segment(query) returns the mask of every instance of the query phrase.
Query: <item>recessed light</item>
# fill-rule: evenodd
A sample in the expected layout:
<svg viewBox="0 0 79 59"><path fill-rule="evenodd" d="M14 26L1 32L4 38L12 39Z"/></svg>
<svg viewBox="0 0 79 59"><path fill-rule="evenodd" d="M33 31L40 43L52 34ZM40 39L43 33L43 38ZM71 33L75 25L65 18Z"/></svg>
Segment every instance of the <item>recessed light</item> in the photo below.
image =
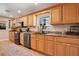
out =
<svg viewBox="0 0 79 59"><path fill-rule="evenodd" d="M16 11L19 13L21 13L21 10Z"/></svg>
<svg viewBox="0 0 79 59"><path fill-rule="evenodd" d="M34 3L36 5L39 3Z"/></svg>
<svg viewBox="0 0 79 59"><path fill-rule="evenodd" d="M11 17L13 17L13 15L8 16Z"/></svg>

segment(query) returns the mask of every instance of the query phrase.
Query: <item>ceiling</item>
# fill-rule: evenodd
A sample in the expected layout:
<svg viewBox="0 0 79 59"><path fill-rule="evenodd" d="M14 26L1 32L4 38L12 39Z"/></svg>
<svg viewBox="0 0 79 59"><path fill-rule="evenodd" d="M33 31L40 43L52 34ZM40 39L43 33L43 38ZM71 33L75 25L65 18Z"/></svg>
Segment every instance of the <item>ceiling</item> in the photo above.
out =
<svg viewBox="0 0 79 59"><path fill-rule="evenodd" d="M31 3L0 3L0 16L14 18L21 17L30 13L38 11L52 6L56 5L56 3L37 3L39 4ZM18 11L19 10L21 11Z"/></svg>

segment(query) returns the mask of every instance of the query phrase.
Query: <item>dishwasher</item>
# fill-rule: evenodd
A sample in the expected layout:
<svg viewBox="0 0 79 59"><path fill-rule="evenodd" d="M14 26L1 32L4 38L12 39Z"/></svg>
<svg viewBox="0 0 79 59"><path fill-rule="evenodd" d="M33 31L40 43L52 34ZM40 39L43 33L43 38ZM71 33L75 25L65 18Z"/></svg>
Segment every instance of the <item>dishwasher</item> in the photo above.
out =
<svg viewBox="0 0 79 59"><path fill-rule="evenodd" d="M25 32L24 35L24 46L28 48L30 48L30 32Z"/></svg>
<svg viewBox="0 0 79 59"><path fill-rule="evenodd" d="M20 45L20 32L14 32L14 36L15 44Z"/></svg>

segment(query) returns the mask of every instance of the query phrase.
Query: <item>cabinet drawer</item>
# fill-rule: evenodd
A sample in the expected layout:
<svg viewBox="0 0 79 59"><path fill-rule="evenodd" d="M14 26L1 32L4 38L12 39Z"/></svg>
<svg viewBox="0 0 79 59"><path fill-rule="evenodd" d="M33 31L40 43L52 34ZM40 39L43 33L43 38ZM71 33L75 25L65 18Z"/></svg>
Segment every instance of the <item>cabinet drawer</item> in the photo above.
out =
<svg viewBox="0 0 79 59"><path fill-rule="evenodd" d="M49 36L45 36L45 40L47 40L52 41L50 40L55 41L56 39L56 37Z"/></svg>
<svg viewBox="0 0 79 59"><path fill-rule="evenodd" d="M44 39L44 35L36 35L36 38L39 39L43 40Z"/></svg>
<svg viewBox="0 0 79 59"><path fill-rule="evenodd" d="M74 44L78 44L79 46L79 39L71 38L59 37L58 38L57 36L56 41L67 43Z"/></svg>

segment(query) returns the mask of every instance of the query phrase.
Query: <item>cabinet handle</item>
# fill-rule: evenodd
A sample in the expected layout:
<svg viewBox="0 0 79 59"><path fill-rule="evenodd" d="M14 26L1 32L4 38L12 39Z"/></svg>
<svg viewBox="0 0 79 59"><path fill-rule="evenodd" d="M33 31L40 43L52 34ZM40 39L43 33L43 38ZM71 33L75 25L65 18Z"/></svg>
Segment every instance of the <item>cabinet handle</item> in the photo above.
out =
<svg viewBox="0 0 79 59"><path fill-rule="evenodd" d="M66 44L69 45L71 44Z"/></svg>

